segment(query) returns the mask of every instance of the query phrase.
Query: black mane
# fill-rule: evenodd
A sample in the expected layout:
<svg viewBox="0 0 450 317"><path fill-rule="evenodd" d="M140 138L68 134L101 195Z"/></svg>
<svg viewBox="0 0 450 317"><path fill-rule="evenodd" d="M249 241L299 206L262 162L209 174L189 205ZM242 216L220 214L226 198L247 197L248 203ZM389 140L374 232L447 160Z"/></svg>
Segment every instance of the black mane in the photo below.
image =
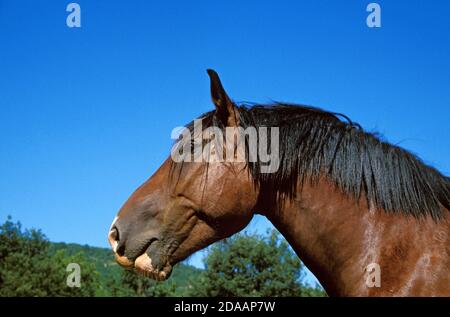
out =
<svg viewBox="0 0 450 317"><path fill-rule="evenodd" d="M323 174L327 177L346 193L351 194L358 200L362 197L366 198L368 203L389 212L400 212L418 217L430 215L435 219L440 219L443 215L442 206L450 210L450 180L434 168L426 165L417 157L404 149L381 140L377 134L367 132L343 115L301 105L277 103L271 105L239 105L240 124L244 128L251 126L279 127L280 141L279 148L280 166L277 172L264 174L259 172L259 163L247 162L255 180L260 186L263 195L277 200L294 197L298 181L302 184L306 181L317 181ZM201 116L208 125L217 123L213 111Z"/></svg>

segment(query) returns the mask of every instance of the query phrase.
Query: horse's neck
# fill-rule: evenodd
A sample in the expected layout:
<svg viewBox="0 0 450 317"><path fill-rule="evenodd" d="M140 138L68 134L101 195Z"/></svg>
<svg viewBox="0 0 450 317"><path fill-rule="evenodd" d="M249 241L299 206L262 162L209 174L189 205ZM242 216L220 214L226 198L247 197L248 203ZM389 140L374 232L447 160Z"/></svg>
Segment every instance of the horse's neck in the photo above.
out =
<svg viewBox="0 0 450 317"><path fill-rule="evenodd" d="M412 217L400 214L394 215L368 207L363 198L359 203L341 192L325 180L321 180L316 186L306 185L294 200L285 203L281 209L265 214L287 239L300 258L316 276L330 295L411 295L432 294L436 292L450 292L449 242L450 238L449 226L450 220L449 216L439 225L428 219L420 221ZM429 284L430 288L423 288L429 278L428 273L435 277L441 275L444 280L436 286ZM380 284L378 286L377 271L380 267Z"/></svg>

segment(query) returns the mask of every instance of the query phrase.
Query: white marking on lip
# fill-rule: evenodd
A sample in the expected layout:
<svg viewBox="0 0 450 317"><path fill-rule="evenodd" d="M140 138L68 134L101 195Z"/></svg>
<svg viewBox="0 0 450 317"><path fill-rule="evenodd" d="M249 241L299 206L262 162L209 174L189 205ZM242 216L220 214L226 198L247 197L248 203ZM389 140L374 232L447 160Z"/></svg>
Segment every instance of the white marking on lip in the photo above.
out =
<svg viewBox="0 0 450 317"><path fill-rule="evenodd" d="M119 242L115 241L113 243L113 249L114 253L116 253L118 245L118 243Z"/></svg>
<svg viewBox="0 0 450 317"><path fill-rule="evenodd" d="M152 261L150 257L145 253L144 253L138 257L135 261L135 267L137 267L142 270L153 272L155 270L153 266L152 265Z"/></svg>

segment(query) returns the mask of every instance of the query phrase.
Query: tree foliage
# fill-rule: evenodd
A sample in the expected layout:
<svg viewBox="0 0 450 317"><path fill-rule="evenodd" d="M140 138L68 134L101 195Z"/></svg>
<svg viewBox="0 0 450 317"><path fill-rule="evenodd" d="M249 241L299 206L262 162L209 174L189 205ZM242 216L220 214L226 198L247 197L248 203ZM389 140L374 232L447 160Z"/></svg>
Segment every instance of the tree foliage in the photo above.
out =
<svg viewBox="0 0 450 317"><path fill-rule="evenodd" d="M61 250L52 255L48 253L50 244L44 234L39 230L22 230L20 222L12 223L10 216L8 219L0 228L0 296L95 296L98 289L98 274L92 264L87 261L81 253L69 256L65 252ZM67 284L67 278L69 273L66 270L68 263L77 263L81 269L81 283L80 287L69 287Z"/></svg>
<svg viewBox="0 0 450 317"><path fill-rule="evenodd" d="M197 296L323 296L324 292L317 286L313 288L303 283L304 276L303 265L284 239L281 238L277 231L273 230L266 237L255 234L238 234L224 241L212 245L205 259L206 267L194 284L190 295Z"/></svg>
<svg viewBox="0 0 450 317"><path fill-rule="evenodd" d="M24 230L19 222L14 223L10 217L0 227L0 296L325 296L321 287L312 287L303 283L304 275L303 266L284 239L275 231L263 236L247 234L240 234L211 246L204 260L206 269L202 270L182 263L175 266L170 279L161 283L138 275L134 272L122 269L116 263L111 250L84 245L60 243L51 243L39 229ZM66 270L69 263L76 263L81 267L80 287L68 287L67 280L70 273Z"/></svg>

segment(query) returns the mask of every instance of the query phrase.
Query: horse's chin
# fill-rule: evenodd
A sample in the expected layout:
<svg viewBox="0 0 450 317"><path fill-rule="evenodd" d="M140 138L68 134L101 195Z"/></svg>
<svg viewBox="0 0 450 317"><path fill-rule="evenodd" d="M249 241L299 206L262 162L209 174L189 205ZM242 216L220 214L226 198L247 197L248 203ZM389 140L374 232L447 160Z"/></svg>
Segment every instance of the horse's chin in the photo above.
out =
<svg viewBox="0 0 450 317"><path fill-rule="evenodd" d="M164 265L163 269L161 271L152 265L152 260L147 253L144 253L135 259L134 266L135 270L140 274L158 281L163 281L169 278L173 267L169 264Z"/></svg>

